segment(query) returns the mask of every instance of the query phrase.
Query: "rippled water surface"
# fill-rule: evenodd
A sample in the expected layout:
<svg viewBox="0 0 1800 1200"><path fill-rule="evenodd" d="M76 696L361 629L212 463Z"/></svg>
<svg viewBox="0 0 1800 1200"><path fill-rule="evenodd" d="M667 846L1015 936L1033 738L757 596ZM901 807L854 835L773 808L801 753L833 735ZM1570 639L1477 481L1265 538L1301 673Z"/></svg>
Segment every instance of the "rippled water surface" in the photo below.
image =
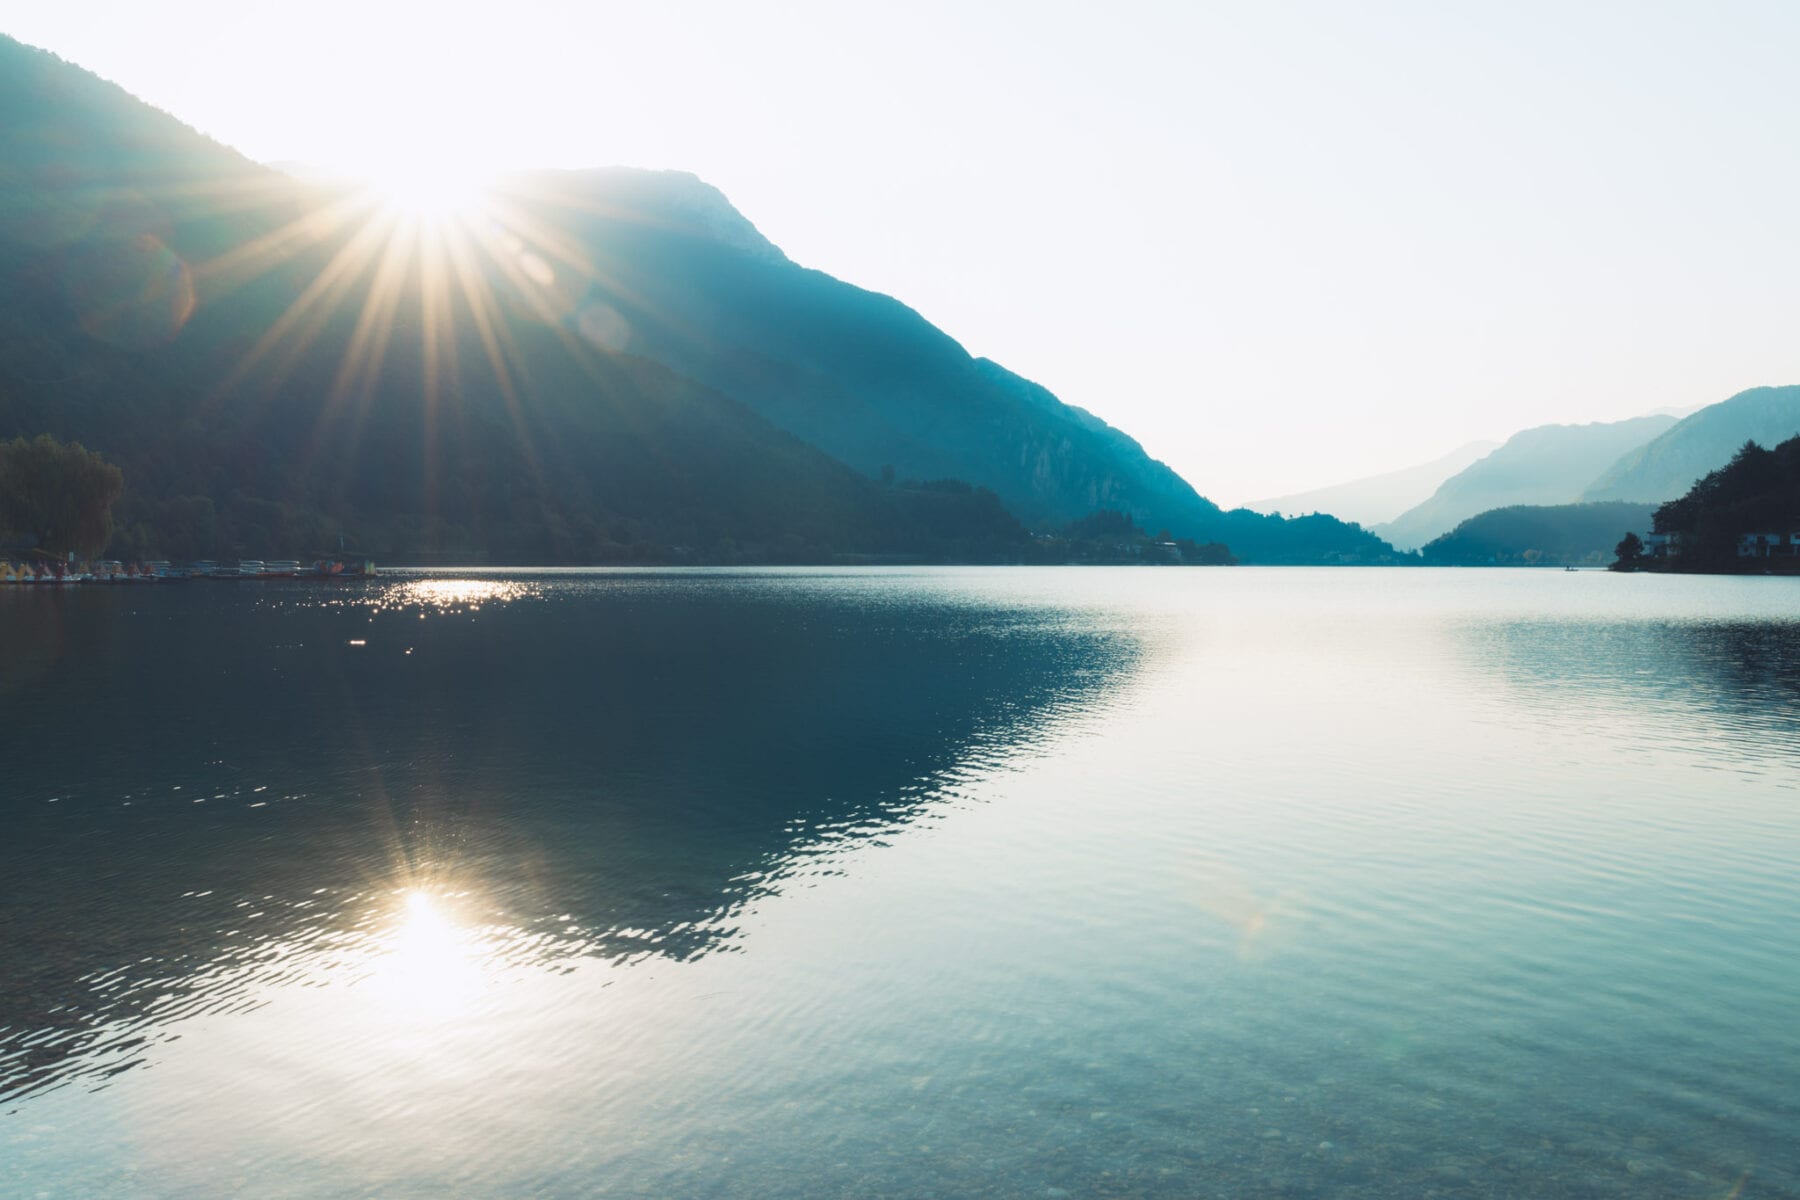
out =
<svg viewBox="0 0 1800 1200"><path fill-rule="evenodd" d="M345 585L201 582L173 587L0 591L0 1196L240 1197L841 1196L1796 1197L1800 1176L1800 580L1492 571L971 570L482 573Z"/></svg>

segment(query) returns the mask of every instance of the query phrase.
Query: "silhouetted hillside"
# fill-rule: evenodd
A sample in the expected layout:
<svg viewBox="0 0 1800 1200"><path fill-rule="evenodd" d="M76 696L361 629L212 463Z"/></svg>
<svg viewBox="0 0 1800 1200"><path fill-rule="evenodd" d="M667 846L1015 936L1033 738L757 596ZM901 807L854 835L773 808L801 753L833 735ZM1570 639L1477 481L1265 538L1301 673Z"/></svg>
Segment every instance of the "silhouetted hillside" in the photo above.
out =
<svg viewBox="0 0 1800 1200"><path fill-rule="evenodd" d="M1654 513L1654 531L1672 536L1672 553L1643 565L1678 571L1709 572L1763 572L1800 573L1800 439L1797 435L1768 450L1752 441L1744 443L1726 464L1699 479L1686 494L1659 507ZM1740 553L1745 535L1752 537L1749 554Z"/></svg>
<svg viewBox="0 0 1800 1200"><path fill-rule="evenodd" d="M792 265L714 190L689 175L621 170L518 177L477 217L441 228L256 165L54 56L0 38L0 438L45 433L97 449L126 470L117 548L129 553L302 553L344 537L376 556L526 561L794 561L846 555L1017 560L1028 539L1001 501L1042 529L1104 509L1263 561L1374 561L1388 548L1361 530L1328 519L1296 524L1216 509L1119 431L961 348L900 303ZM960 492L876 481L966 479Z"/></svg>
<svg viewBox="0 0 1800 1200"><path fill-rule="evenodd" d="M1420 552L1426 564L1442 566L1606 565L1614 559L1614 548L1626 530L1641 534L1650 530L1652 506L1627 502L1610 502L1544 506L1513 506L1485 512L1460 523L1454 530L1426 544Z"/></svg>
<svg viewBox="0 0 1800 1200"><path fill-rule="evenodd" d="M689 175L614 169L517 175L506 183L501 210L526 227L554 228L566 234L555 301L561 318L597 345L651 357L734 398L861 471L873 474L890 467L907 476L962 478L989 487L1033 527L1053 527L1105 507L1125 512L1142 525L1201 540L1223 540L1254 561L1375 560L1389 552L1379 540L1341 522L1326 520L1299 529L1242 510L1225 514L1125 434L989 360L972 358L956 341L898 301L790 263L713 189Z"/></svg>
<svg viewBox="0 0 1800 1200"><path fill-rule="evenodd" d="M0 360L0 430L6 435L46 432L100 449L126 469L128 494L118 513L122 547L177 555L298 552L334 544L338 535L384 558L423 556L536 561L815 560L843 552L904 557L1014 559L1028 546L1024 531L989 492L880 485L727 399L652 362L591 347L545 316L536 285L485 243L465 238L463 271L447 264L454 248L365 202L307 186L251 163L53 56L0 39L0 325L8 352Z"/></svg>
<svg viewBox="0 0 1800 1200"><path fill-rule="evenodd" d="M1496 450L1444 482L1431 498L1374 531L1403 549L1424 544L1472 516L1492 509L1522 505L1559 505L1578 501L1589 482L1625 453L1676 423L1673 416L1652 415L1611 423L1542 426L1517 433Z"/></svg>
<svg viewBox="0 0 1800 1200"><path fill-rule="evenodd" d="M1623 455L1587 488L1582 498L1594 500L1625 499L1658 502L1684 496L1700 478L1724 465L1747 440L1770 447L1800 433L1800 386L1755 387L1692 413L1647 443Z"/></svg>

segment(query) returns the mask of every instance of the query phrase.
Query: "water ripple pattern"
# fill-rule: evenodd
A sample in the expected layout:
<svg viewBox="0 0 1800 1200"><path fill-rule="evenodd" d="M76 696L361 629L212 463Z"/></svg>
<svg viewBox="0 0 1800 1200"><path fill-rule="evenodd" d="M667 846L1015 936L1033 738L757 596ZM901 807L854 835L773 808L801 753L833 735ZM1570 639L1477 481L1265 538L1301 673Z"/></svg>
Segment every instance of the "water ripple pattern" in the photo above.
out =
<svg viewBox="0 0 1800 1200"><path fill-rule="evenodd" d="M426 572L357 585L260 584L0 594L0 816L0 1197L1152 1196L1800 1196L1800 968L1792 951L1800 917L1800 593L1794 580L1667 578L1544 571L824 569Z"/></svg>

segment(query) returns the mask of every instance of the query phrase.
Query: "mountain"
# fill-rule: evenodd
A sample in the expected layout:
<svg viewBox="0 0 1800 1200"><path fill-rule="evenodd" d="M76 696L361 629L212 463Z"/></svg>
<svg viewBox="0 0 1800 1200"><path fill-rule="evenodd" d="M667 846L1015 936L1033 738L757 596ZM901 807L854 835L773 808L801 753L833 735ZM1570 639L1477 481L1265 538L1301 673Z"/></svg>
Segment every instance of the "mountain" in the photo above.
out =
<svg viewBox="0 0 1800 1200"><path fill-rule="evenodd" d="M1030 542L990 492L879 485L706 387L641 358L591 351L543 314L531 286L489 260L459 264L454 245L354 197L307 188L249 161L46 53L0 41L0 333L0 437L43 432L102 451L127 474L116 548L181 555L308 553L347 540L382 557L445 557L523 561L809 560L849 553L946 558L1010 558Z"/></svg>
<svg viewBox="0 0 1800 1200"><path fill-rule="evenodd" d="M1653 506L1631 502L1608 502L1541 506L1512 506L1478 514L1422 547L1421 556L1428 565L1605 565L1614 560L1615 546L1627 531L1642 533L1650 530Z"/></svg>
<svg viewBox="0 0 1800 1200"><path fill-rule="evenodd" d="M1119 509L1145 522L1166 524L1215 519L1218 511L1128 437L992 363L971 357L955 341L900 302L792 264L715 190L689 174L613 169L517 176L501 182L498 210L501 221L519 229L554 229L565 241L557 257L538 251L559 276L554 299L560 317L597 347L649 358L730 396L865 474L878 475L884 467L918 478L955 477L992 487L1022 518L1035 523L1076 519L1100 508Z"/></svg>
<svg viewBox="0 0 1800 1200"><path fill-rule="evenodd" d="M962 347L900 303L793 264L711 187L684 173L619 170L521 175L503 183L480 219L447 230L407 221L377 202L260 167L57 57L0 38L0 437L46 433L100 450L127 471L120 537L225 552L297 552L344 534L377 554L551 560L808 558L832 554L983 555L1029 543L999 501L1037 528L1059 528L1103 508L1196 542L1227 542L1246 560L1369 561L1391 552L1378 538L1327 517L1295 522L1218 509L1121 431ZM964 479L961 489L906 484L907 480Z"/></svg>
<svg viewBox="0 0 1800 1200"><path fill-rule="evenodd" d="M1431 462L1305 492L1251 502L1247 507L1258 512L1278 514L1325 513L1369 527L1388 521L1428 498L1443 482L1499 446L1497 442L1475 440Z"/></svg>
<svg viewBox="0 0 1800 1200"><path fill-rule="evenodd" d="M1513 435L1503 445L1444 482L1430 498L1373 531L1403 549L1417 547L1450 530L1465 519L1488 510L1519 505L1559 505L1580 499L1585 486L1621 456L1676 424L1673 416L1659 415L1608 423L1540 426Z"/></svg>
<svg viewBox="0 0 1800 1200"><path fill-rule="evenodd" d="M1752 388L1692 413L1652 440L1624 454L1587 488L1582 498L1594 500L1621 499L1663 501L1683 496L1699 479L1724 465L1747 440L1771 447L1800 433L1800 385Z"/></svg>
<svg viewBox="0 0 1800 1200"><path fill-rule="evenodd" d="M1033 528L1057 527L1102 509L1123 512L1145 528L1202 541L1225 541L1249 561L1375 560L1390 552L1378 539L1339 521L1283 522L1244 510L1223 512L1123 432L988 359L978 358L903 303L791 263L715 190L689 174L612 169L521 174L503 182L498 212L523 228L554 228L563 235L557 303L567 322L596 346L649 358L740 401L769 420L867 474L960 478L991 489Z"/></svg>

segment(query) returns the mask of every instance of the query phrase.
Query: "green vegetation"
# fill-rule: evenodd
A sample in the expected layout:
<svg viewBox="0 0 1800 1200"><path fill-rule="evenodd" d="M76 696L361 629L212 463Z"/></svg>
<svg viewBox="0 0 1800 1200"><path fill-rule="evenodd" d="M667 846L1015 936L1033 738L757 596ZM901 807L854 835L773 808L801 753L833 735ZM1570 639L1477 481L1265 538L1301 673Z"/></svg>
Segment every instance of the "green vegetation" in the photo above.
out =
<svg viewBox="0 0 1800 1200"><path fill-rule="evenodd" d="M104 549L112 533L112 507L124 489L122 471L76 442L65 445L43 434L31 440L20 438L0 444L0 540L19 540L25 546L61 557L71 552L86 558Z"/></svg>
<svg viewBox="0 0 1800 1200"><path fill-rule="evenodd" d="M1607 569L1625 572L1638 569L1643 559L1645 546L1641 538L1634 532L1627 532L1615 548L1615 560Z"/></svg>
<svg viewBox="0 0 1800 1200"><path fill-rule="evenodd" d="M1649 528L1651 505L1614 502L1542 506L1520 505L1494 509L1463 521L1453 531L1428 543L1420 552L1425 563L1432 565L1492 565L1515 566L1565 565L1601 565L1607 562L1621 527Z"/></svg>
<svg viewBox="0 0 1800 1200"><path fill-rule="evenodd" d="M1800 572L1800 559L1787 552L1793 548L1792 536L1800 533L1800 437L1793 437L1768 450L1751 440L1744 443L1726 465L1700 478L1684 496L1659 506L1654 515L1653 532L1671 537L1671 553L1646 561L1645 565L1658 569L1686 572ZM1745 535L1777 534L1784 544L1765 555L1740 556L1738 543Z"/></svg>
<svg viewBox="0 0 1800 1200"><path fill-rule="evenodd" d="M1070 522L1055 534L1040 535L1035 540L1031 561L1043 563L1233 565L1238 561L1226 545L1215 542L1202 544L1186 538L1174 538L1166 528L1152 537L1125 514L1117 510L1101 509L1077 521Z"/></svg>

